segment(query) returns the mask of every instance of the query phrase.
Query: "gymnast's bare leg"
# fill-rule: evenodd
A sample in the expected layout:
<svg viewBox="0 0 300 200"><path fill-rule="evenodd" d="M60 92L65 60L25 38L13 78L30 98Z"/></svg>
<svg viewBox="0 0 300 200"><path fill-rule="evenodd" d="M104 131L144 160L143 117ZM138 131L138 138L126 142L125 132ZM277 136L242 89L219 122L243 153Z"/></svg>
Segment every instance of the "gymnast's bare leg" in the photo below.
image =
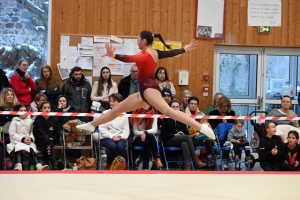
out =
<svg viewBox="0 0 300 200"><path fill-rule="evenodd" d="M215 139L215 136L212 130L205 124L201 124L197 122L189 116L181 111L173 110L165 101L162 97L160 92L158 90L151 88L147 88L144 92L144 96L150 104L160 111L162 113L169 117L191 126L193 127L197 127L200 132L204 134L213 139ZM148 104L142 100L138 93L136 93L131 95L116 106L113 109L89 123L78 125L76 127L83 130L87 130L93 132L96 126L106 123L116 118L120 113L125 112L132 111L136 109L140 108Z"/></svg>

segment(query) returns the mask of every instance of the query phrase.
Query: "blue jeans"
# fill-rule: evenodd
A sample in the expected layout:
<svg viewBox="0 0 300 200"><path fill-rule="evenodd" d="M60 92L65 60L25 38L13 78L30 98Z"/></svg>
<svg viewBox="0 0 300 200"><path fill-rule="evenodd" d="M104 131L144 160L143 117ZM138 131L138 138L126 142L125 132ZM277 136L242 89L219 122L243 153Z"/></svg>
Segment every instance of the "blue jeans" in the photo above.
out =
<svg viewBox="0 0 300 200"><path fill-rule="evenodd" d="M123 157L126 161L126 163L128 159L127 155L126 144L126 140L122 139L118 141L115 141L109 138L106 138L101 140L101 145L106 148L107 148L108 151L107 156L107 164L112 164L113 161L117 154Z"/></svg>

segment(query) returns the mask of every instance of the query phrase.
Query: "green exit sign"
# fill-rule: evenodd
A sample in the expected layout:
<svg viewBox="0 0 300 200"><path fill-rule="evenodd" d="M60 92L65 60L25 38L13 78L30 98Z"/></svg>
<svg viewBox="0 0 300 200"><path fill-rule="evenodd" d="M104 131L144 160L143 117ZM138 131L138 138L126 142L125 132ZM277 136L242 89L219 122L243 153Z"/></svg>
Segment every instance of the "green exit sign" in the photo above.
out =
<svg viewBox="0 0 300 200"><path fill-rule="evenodd" d="M269 26L258 26L258 32L261 33L270 33L271 31L271 27Z"/></svg>

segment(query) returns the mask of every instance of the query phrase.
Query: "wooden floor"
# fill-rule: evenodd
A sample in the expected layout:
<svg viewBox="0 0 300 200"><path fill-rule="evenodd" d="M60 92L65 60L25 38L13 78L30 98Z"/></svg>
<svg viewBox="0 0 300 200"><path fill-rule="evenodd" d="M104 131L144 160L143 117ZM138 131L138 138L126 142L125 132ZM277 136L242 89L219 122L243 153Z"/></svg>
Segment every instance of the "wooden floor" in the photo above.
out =
<svg viewBox="0 0 300 200"><path fill-rule="evenodd" d="M206 200L215 199L230 200L228 199L245 200L285 199L294 200L299 199L299 193L300 173L285 173L277 172L271 173L256 171L243 171L239 172L231 171L193 171L189 172L177 171L102 171L49 171L45 172L27 171L20 172L8 171L0 171L0 189L1 199L32 200L58 200L62 199L67 200L104 199L133 200L137 199L146 200L150 200L199 199Z"/></svg>

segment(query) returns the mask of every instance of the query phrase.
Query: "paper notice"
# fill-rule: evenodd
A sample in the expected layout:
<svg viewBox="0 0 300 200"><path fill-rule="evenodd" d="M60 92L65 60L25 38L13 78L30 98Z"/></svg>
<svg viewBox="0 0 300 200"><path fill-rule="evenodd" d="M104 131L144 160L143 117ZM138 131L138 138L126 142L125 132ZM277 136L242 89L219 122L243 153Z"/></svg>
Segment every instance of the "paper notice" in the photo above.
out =
<svg viewBox="0 0 300 200"><path fill-rule="evenodd" d="M62 35L61 38L61 46L64 47L69 47L70 36L66 36Z"/></svg>
<svg viewBox="0 0 300 200"><path fill-rule="evenodd" d="M93 67L92 62L92 58L90 57L80 57L82 58L78 58L77 61L77 66L81 67L82 69L91 70L92 70Z"/></svg>
<svg viewBox="0 0 300 200"><path fill-rule="evenodd" d="M118 43L123 43L123 39L113 35L112 34L110 39Z"/></svg>
<svg viewBox="0 0 300 200"><path fill-rule="evenodd" d="M110 37L108 36L109 37L101 36L94 36L94 42L97 43L109 43L110 41Z"/></svg>
<svg viewBox="0 0 300 200"><path fill-rule="evenodd" d="M81 56L94 56L94 46L92 45L78 44L78 55Z"/></svg>
<svg viewBox="0 0 300 200"><path fill-rule="evenodd" d="M82 37L81 40L81 44L88 45L93 45L93 37Z"/></svg>

